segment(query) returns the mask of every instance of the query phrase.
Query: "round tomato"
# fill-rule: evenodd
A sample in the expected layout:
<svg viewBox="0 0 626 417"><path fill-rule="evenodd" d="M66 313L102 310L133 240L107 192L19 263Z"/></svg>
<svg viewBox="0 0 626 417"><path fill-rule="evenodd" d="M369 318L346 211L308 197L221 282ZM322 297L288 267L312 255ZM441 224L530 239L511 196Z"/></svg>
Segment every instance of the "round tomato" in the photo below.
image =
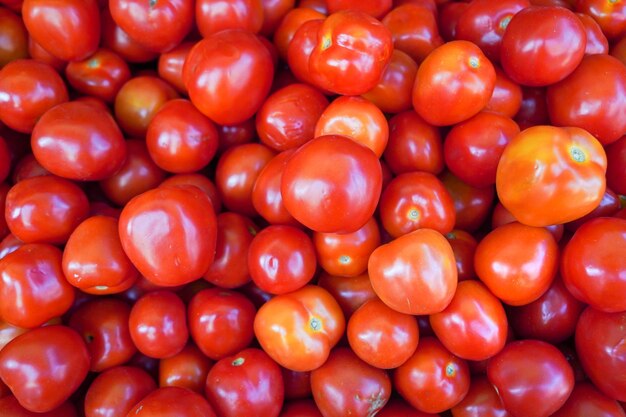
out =
<svg viewBox="0 0 626 417"><path fill-rule="evenodd" d="M188 389L179 387L162 387L151 392L132 407L126 416L145 417L215 417L217 416L210 404L203 396Z"/></svg>
<svg viewBox="0 0 626 417"><path fill-rule="evenodd" d="M159 364L159 386L163 387L170 386L175 386L189 389L195 392L203 393L208 373L214 362L202 353L197 347L192 344L188 344L182 351L175 355L167 358L160 359Z"/></svg>

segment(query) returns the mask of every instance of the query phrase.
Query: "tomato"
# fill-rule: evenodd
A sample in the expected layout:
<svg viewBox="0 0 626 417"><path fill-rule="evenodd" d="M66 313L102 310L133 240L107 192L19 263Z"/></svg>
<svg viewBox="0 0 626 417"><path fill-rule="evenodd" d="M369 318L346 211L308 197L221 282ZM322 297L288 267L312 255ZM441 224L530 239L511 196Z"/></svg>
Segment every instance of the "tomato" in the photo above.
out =
<svg viewBox="0 0 626 417"><path fill-rule="evenodd" d="M254 183L252 191L252 203L255 210L267 221L272 224L300 225L287 210L284 205L280 190L283 172L286 164L296 150L294 148L274 156L263 168L259 173Z"/></svg>
<svg viewBox="0 0 626 417"><path fill-rule="evenodd" d="M536 126L522 131L510 141L501 156L496 175L496 188L501 203L522 223L533 226L546 226L575 220L589 213L600 203L606 187L605 175L607 164L606 154L600 143L591 134L580 128L561 128L549 126Z"/></svg>
<svg viewBox="0 0 626 417"><path fill-rule="evenodd" d="M407 402L420 411L431 413L438 413L453 407L463 399L469 390L470 382L469 368L466 362L451 353L435 338L428 337L420 340L418 347L409 360L395 370L393 377L394 385L397 391Z"/></svg>
<svg viewBox="0 0 626 417"><path fill-rule="evenodd" d="M442 234L432 229L422 228L409 233L377 248L369 257L368 268L373 289L383 302L396 311L407 314L432 314L443 311L451 301L457 286L457 273L454 254L450 245Z"/></svg>
<svg viewBox="0 0 626 417"><path fill-rule="evenodd" d="M59 59L72 61L85 59L97 50L100 40L100 14L97 0L71 0L60 2L53 0L24 0L22 7L22 14L25 25L30 35L48 52Z"/></svg>
<svg viewBox="0 0 626 417"><path fill-rule="evenodd" d="M292 38L287 46L287 60L288 66L294 77L299 80L308 84L317 85L313 79L313 75L309 68L309 62L312 51L316 47L318 38L318 33L324 22L324 16L317 18L312 16L310 19L305 19L293 33Z"/></svg>
<svg viewBox="0 0 626 417"><path fill-rule="evenodd" d="M607 39L598 23L589 15L581 13L576 13L577 16L584 25L587 41L585 50L585 54L589 55L596 54L608 54L609 48L609 44Z"/></svg>
<svg viewBox="0 0 626 417"><path fill-rule="evenodd" d="M242 30L233 29L216 33L198 42L188 54L183 69L183 78L193 104L204 114L219 124L238 124L253 116L262 105L270 89L274 73L274 69L271 54L262 42L252 33Z"/></svg>
<svg viewBox="0 0 626 417"><path fill-rule="evenodd" d="M158 57L158 53L147 49L132 38L115 22L107 6L101 12L102 40L102 45L118 54L128 62L137 63L142 63L151 61Z"/></svg>
<svg viewBox="0 0 626 417"><path fill-rule="evenodd" d="M342 10L332 14L325 19L319 28L317 35L317 41L314 45L309 58L309 71L315 85L322 89L345 95L359 95L365 93L377 85L386 66L390 60L393 48L391 33L381 22L362 11L354 10ZM343 65L337 65L336 61L341 61Z"/></svg>
<svg viewBox="0 0 626 417"><path fill-rule="evenodd" d="M474 265L474 256L478 242L470 233L459 229L455 229L445 235L453 251L455 258L457 269L458 280L461 281L475 278L476 276Z"/></svg>
<svg viewBox="0 0 626 417"><path fill-rule="evenodd" d="M568 223L564 226L570 231L575 232L580 226L593 219L600 217L609 217L614 215L620 208L620 200L617 194L607 187L600 203L595 209L586 215L579 219Z"/></svg>
<svg viewBox="0 0 626 417"><path fill-rule="evenodd" d="M254 333L253 325L256 309L250 300L245 296L236 292L218 288L209 288L201 291L194 295L188 304L187 315L191 337L202 353L213 360L217 360L236 353L249 346L253 339Z"/></svg>
<svg viewBox="0 0 626 417"><path fill-rule="evenodd" d="M263 1L259 0L239 0L235 1L213 0L197 0L195 6L195 19L197 27L203 37L205 38L220 31L230 29L241 29L256 33L260 31L264 21L264 16Z"/></svg>
<svg viewBox="0 0 626 417"><path fill-rule="evenodd" d="M495 86L491 97L484 110L502 114L503 115L512 118L517 115L520 110L522 103L522 90L521 86L512 80L499 67L495 66L496 76Z"/></svg>
<svg viewBox="0 0 626 417"><path fill-rule="evenodd" d="M213 260L216 243L217 227L215 214L209 198L196 187L178 187L169 186L153 189L137 196L126 205L122 211L119 222L119 234L124 251L141 274L157 285L172 286L184 284L199 278L207 271ZM151 240L146 240L145 236L150 236Z"/></svg>
<svg viewBox="0 0 626 417"><path fill-rule="evenodd" d="M451 413L453 417L510 417L510 414L505 410L497 391L491 383L483 376L472 378L468 392L461 402L451 408Z"/></svg>
<svg viewBox="0 0 626 417"><path fill-rule="evenodd" d="M607 168L606 175L607 185L615 192L622 195L626 194L626 135L607 147L606 146L607 162Z"/></svg>
<svg viewBox="0 0 626 417"><path fill-rule="evenodd" d="M313 9L302 7L297 7L288 11L284 16L275 30L273 36L273 41L278 51L280 57L286 62L287 60L289 45L299 27L306 21L318 19L324 19L325 15Z"/></svg>
<svg viewBox="0 0 626 417"><path fill-rule="evenodd" d="M311 397L310 372L308 371L302 372L290 370L281 366L281 370L283 378L285 391L285 400L302 399Z"/></svg>
<svg viewBox="0 0 626 417"><path fill-rule="evenodd" d="M369 416L376 415L378 411L382 409L389 399L391 394L391 380L385 371L374 367L362 361L349 348L335 348L331 353L327 361L320 367L311 372L311 384L314 401L324 417L339 417L348 415L361 416Z"/></svg>
<svg viewBox="0 0 626 417"><path fill-rule="evenodd" d="M383 369L397 368L412 356L418 345L419 337L419 330L415 317L395 311L378 299L373 299L366 302L353 313L348 321L347 332L348 341L353 352L362 360L372 366Z"/></svg>
<svg viewBox="0 0 626 417"><path fill-rule="evenodd" d="M618 402L608 397L600 392L590 383L577 383L567 401L557 412L552 415L554 417L580 417L593 416L622 417L626 416L626 412L620 406Z"/></svg>
<svg viewBox="0 0 626 417"><path fill-rule="evenodd" d="M205 391L207 398L220 417L232 417L244 415L260 415L270 417L278 417L283 403L284 389L282 376L279 366L262 350L255 348L250 348L233 355L225 357L217 362L210 370L207 377Z"/></svg>
<svg viewBox="0 0 626 417"><path fill-rule="evenodd" d="M488 59L476 45L467 41L452 41L438 47L429 54L419 67L413 88L412 95L413 106L416 112L428 123L438 126L451 125L468 119L478 113L487 105L495 87L496 74L494 67Z"/></svg>
<svg viewBox="0 0 626 417"><path fill-rule="evenodd" d="M555 347L545 342L534 340L522 340L509 343L499 354L490 360L487 369L487 375L489 380L496 388L506 409L512 417L549 417L564 404L574 387L574 374L564 355Z"/></svg>
<svg viewBox="0 0 626 417"><path fill-rule="evenodd" d="M276 296L265 303L259 310L254 320L254 331L257 339L263 350L279 364L286 368L297 371L309 371L320 367L327 359L331 349L337 344L345 330L345 320L341 308L329 292L320 287L309 285L293 292Z"/></svg>
<svg viewBox="0 0 626 417"><path fill-rule="evenodd" d="M464 359L479 361L487 359L498 353L505 346L508 328L507 317L501 302L480 281L466 280L459 283L451 302L443 311L430 316L430 323L434 332L445 347L452 353Z"/></svg>
<svg viewBox="0 0 626 417"><path fill-rule="evenodd" d="M371 218L376 208L382 187L382 170L377 157L371 150L346 137L334 135L316 137L298 149L286 163L281 182L281 192L286 209L298 221L314 231L329 233L349 233L358 230Z"/></svg>
<svg viewBox="0 0 626 417"><path fill-rule="evenodd" d="M362 305L369 300L376 299L377 297L374 291L368 274L366 272L357 276L349 277L334 276L326 273L320 273L317 284L328 291L338 303L345 317L348 318Z"/></svg>
<svg viewBox="0 0 626 417"><path fill-rule="evenodd" d="M294 0L262 0L263 14L264 16L261 30L261 34L270 39L275 32L277 28L281 23L286 14L294 8L296 1Z"/></svg>
<svg viewBox="0 0 626 417"><path fill-rule="evenodd" d="M0 259L4 258L7 254L14 252L18 248L24 245L24 244L21 240L17 239L14 235L9 233L5 238L0 241Z"/></svg>
<svg viewBox="0 0 626 417"><path fill-rule="evenodd" d="M0 46L0 68L15 60L28 58L28 33L22 20L18 15L3 7L0 11L0 39L2 39L2 46Z"/></svg>
<svg viewBox="0 0 626 417"><path fill-rule="evenodd" d="M216 186L211 179L204 175L199 173L193 173L191 174L177 174L169 177L161 182L160 186L192 186L196 187L206 194L210 201L214 209L215 213L219 213L221 211L222 205L221 199Z"/></svg>
<svg viewBox="0 0 626 417"><path fill-rule="evenodd" d="M172 49L159 55L157 69L159 77L170 84L180 93L187 93L183 78L183 68L185 60L189 52L192 48L194 44L193 42L182 42Z"/></svg>
<svg viewBox="0 0 626 417"><path fill-rule="evenodd" d="M292 401L286 402L283 407L280 417L323 417L322 415L313 401L309 399L303 399L305 400Z"/></svg>
<svg viewBox="0 0 626 417"><path fill-rule="evenodd" d="M110 369L99 374L90 385L86 393L84 403L85 417L95 417L126 416L131 409L148 394L156 389L156 384L149 374L139 368L131 366L122 366Z"/></svg>
<svg viewBox="0 0 626 417"><path fill-rule="evenodd" d="M517 113L514 118L522 130L523 130L529 127L549 124L549 119L546 95L547 89L542 87L522 87L522 100L519 111Z"/></svg>
<svg viewBox="0 0 626 417"><path fill-rule="evenodd" d="M399 397L392 397L382 410L375 416L380 417L439 417L439 414L435 414L427 413L420 411L416 409L407 403Z"/></svg>
<svg viewBox="0 0 626 417"><path fill-rule="evenodd" d="M146 140L147 148L151 158L158 166L166 171L174 173L192 173L205 167L211 160L217 151L218 141L218 132L212 121L198 111L190 101L183 99L177 99L165 103L157 112L149 123L146 133Z"/></svg>
<svg viewBox="0 0 626 417"><path fill-rule="evenodd" d="M440 34L445 41L450 41L455 39L456 35L456 27L461 16L470 4L463 2L447 2L442 4L438 12L438 25Z"/></svg>
<svg viewBox="0 0 626 417"><path fill-rule="evenodd" d="M89 369L89 353L79 334L67 327L59 325L54 325L33 329L15 338L0 351L0 377L9 388L21 405L28 410L39 413L50 411L60 406L70 397L86 377Z"/></svg>
<svg viewBox="0 0 626 417"><path fill-rule="evenodd" d="M151 392L140 401L128 412L127 416L146 417L216 417L214 410L203 396L185 388L177 387L162 387Z"/></svg>
<svg viewBox="0 0 626 417"><path fill-rule="evenodd" d="M0 315L2 319L16 326L27 328L36 328L51 319L62 315L72 306L75 297L74 289L66 280L63 274L61 263L62 252L51 244L34 243L24 245L0 259Z"/></svg>
<svg viewBox="0 0 626 417"><path fill-rule="evenodd" d="M203 354L197 347L192 344L188 344L182 351L175 355L168 358L162 358L159 362L159 387L174 386L186 388L199 393L203 393L207 375L209 370L213 364L213 361Z"/></svg>
<svg viewBox="0 0 626 417"><path fill-rule="evenodd" d="M583 58L579 66L564 80L547 88L547 103L551 122L556 126L573 126L583 128L592 134L604 145L614 142L626 133L626 68L619 60L607 55L591 55ZM600 84L594 76L599 73L603 73L603 80Z"/></svg>
<svg viewBox="0 0 626 417"><path fill-rule="evenodd" d="M626 29L626 4L620 1L581 0L576 0L574 3L577 11L591 16L600 26L606 37L612 40L623 34Z"/></svg>
<svg viewBox="0 0 626 417"><path fill-rule="evenodd" d="M78 416L75 406L71 403L69 401L64 403L58 407L45 413L38 413L32 412L21 406L18 401L14 396L7 396L0 399L0 410L2 410L4 416L9 417L74 417Z"/></svg>

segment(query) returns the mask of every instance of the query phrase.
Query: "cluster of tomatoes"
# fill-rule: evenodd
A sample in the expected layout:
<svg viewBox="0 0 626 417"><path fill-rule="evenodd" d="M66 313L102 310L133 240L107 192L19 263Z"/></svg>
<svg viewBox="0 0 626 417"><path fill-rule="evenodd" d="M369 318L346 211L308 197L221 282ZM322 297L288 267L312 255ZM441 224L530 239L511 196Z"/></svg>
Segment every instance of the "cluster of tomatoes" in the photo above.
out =
<svg viewBox="0 0 626 417"><path fill-rule="evenodd" d="M0 0L0 297L0 416L5 417L435 417L626 417L626 95L626 0L359 0Z"/></svg>

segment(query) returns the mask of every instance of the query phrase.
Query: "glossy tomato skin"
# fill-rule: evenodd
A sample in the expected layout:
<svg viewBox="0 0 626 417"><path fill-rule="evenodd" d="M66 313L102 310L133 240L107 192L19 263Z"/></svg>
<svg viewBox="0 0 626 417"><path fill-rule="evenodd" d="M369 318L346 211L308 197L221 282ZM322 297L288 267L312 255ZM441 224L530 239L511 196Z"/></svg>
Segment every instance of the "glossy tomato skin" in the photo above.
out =
<svg viewBox="0 0 626 417"><path fill-rule="evenodd" d="M32 412L21 406L17 399L14 396L10 395L5 397L0 398L0 410L2 410L4 416L9 417L77 417L76 407L69 401L65 402L58 407L45 413L38 413Z"/></svg>
<svg viewBox="0 0 626 417"><path fill-rule="evenodd" d="M48 52L59 59L72 61L84 59L96 51L100 41L100 13L97 0L75 0L60 2L52 0L41 1L35 0L24 0L22 7L22 13L25 25L30 35Z"/></svg>
<svg viewBox="0 0 626 417"><path fill-rule="evenodd" d="M600 26L603 32L609 40L614 40L624 33L626 26L626 18L624 17L626 9L626 5L622 2L604 2L597 0L578 0L574 2L576 11L590 15Z"/></svg>
<svg viewBox="0 0 626 417"><path fill-rule="evenodd" d="M476 45L467 41L451 41L435 49L419 66L412 93L413 107L424 120L433 125L440 126L451 125L468 119L478 113L487 105L495 87L496 73L493 65Z"/></svg>
<svg viewBox="0 0 626 417"><path fill-rule="evenodd" d="M459 229L456 229L444 235L450 244L454 254L457 268L458 280L461 281L475 278L476 274L474 266L474 256L478 242L470 233Z"/></svg>
<svg viewBox="0 0 626 417"><path fill-rule="evenodd" d="M626 416L626 411L621 407L617 401L599 392L592 384L585 382L576 384L570 396L565 404L557 412L552 415L554 417L578 417L595 416L618 417L622 417Z"/></svg>
<svg viewBox="0 0 626 417"><path fill-rule="evenodd" d="M609 48L609 43L600 26L590 15L582 13L576 13L577 16L583 24L585 30L587 42L586 41L585 55L604 54L608 54Z"/></svg>
<svg viewBox="0 0 626 417"><path fill-rule="evenodd" d="M183 78L191 100L200 111L218 124L227 125L240 123L252 117L262 105L270 89L274 73L274 68L271 55L263 43L252 33L242 30L227 30L212 35L198 42L189 53L183 68Z"/></svg>
<svg viewBox="0 0 626 417"><path fill-rule="evenodd" d="M458 279L454 254L449 244L442 234L432 229L422 228L402 236L377 248L369 258L368 269L373 289L383 302L396 311L407 314L433 314L444 310L451 301L456 289Z"/></svg>
<svg viewBox="0 0 626 417"><path fill-rule="evenodd" d="M131 261L143 276L157 285L172 286L184 284L199 278L207 271L214 257L216 242L217 227L215 214L209 198L196 187L175 187L167 186L150 190L136 197L127 204L122 211L119 222L119 230L122 247ZM147 234L153 237L148 241L144 238Z"/></svg>
<svg viewBox="0 0 626 417"><path fill-rule="evenodd" d="M93 381L89 387L85 396L84 409L86 417L99 417L124 416L142 399L157 388L156 384L149 374L138 367L130 366L121 366L110 369L99 374Z"/></svg>
<svg viewBox="0 0 626 417"><path fill-rule="evenodd" d="M605 54L585 56L579 65L568 77L556 84L549 86L547 92L547 103L551 122L556 126L573 126L583 128L592 134L604 145L614 142L626 133L626 67L614 57ZM603 83L593 82L594 74L603 73Z"/></svg>
<svg viewBox="0 0 626 417"><path fill-rule="evenodd" d="M452 417L510 417L510 415L505 409L499 396L497 391L485 376L472 377L468 393L461 402L451 408Z"/></svg>
<svg viewBox="0 0 626 417"><path fill-rule="evenodd" d="M141 417L217 417L216 413L208 402L203 396L188 389L179 387L161 387L151 392L140 401L130 410L126 416Z"/></svg>
<svg viewBox="0 0 626 417"><path fill-rule="evenodd" d="M326 15L310 8L302 7L298 6L287 12L274 32L273 37L273 42L277 49L280 57L287 63L289 45L299 27L306 21L317 19L324 19Z"/></svg>
<svg viewBox="0 0 626 417"><path fill-rule="evenodd" d="M604 194L606 186L605 174L607 165L606 154L599 141L583 129L572 127L535 126L524 130L513 138L502 154L496 173L496 188L501 203L522 223L538 227L564 223L577 219L587 214L598 206Z"/></svg>
<svg viewBox="0 0 626 417"><path fill-rule="evenodd" d="M356 10L344 10L333 13L323 21L317 34L317 40L311 52L309 60L309 71L315 85L322 89L344 95L359 95L368 91L377 84L385 67L390 60L393 48L391 33L381 22L363 12ZM346 65L336 66L337 60L344 62Z"/></svg>
<svg viewBox="0 0 626 417"><path fill-rule="evenodd" d="M159 77L172 85L180 93L186 93L187 91L183 79L183 68L185 60L194 43L190 41L185 41L168 51L159 55L157 70Z"/></svg>
<svg viewBox="0 0 626 417"><path fill-rule="evenodd" d="M309 67L309 62L311 54L317 44L318 38L318 33L324 22L325 14L320 17L313 17L302 22L294 32L291 40L287 46L287 55L286 60L291 72L296 79L307 84L316 85Z"/></svg>
<svg viewBox="0 0 626 417"><path fill-rule="evenodd" d="M110 49L118 54L128 62L133 63L143 63L151 61L158 57L158 53L147 49L130 37L113 19L108 7L101 10L102 46Z"/></svg>
<svg viewBox="0 0 626 417"><path fill-rule="evenodd" d="M362 416L374 415L385 406L391 395L391 380L385 371L371 366L360 359L348 348L338 347L332 351L327 361L319 368L311 371L311 385L314 399L318 408L325 417L338 417L348 415Z"/></svg>
<svg viewBox="0 0 626 417"><path fill-rule="evenodd" d="M505 407L512 417L522 416L529 417L547 417L560 408L566 401L574 387L574 374L564 355L555 347L545 342L534 340L522 340L509 343L502 351L489 362L487 369L487 375L489 380L497 389Z"/></svg>
<svg viewBox="0 0 626 417"><path fill-rule="evenodd" d="M495 86L491 97L484 110L502 114L503 115L512 118L519 112L522 104L522 87L508 77L500 67L494 66L496 73L496 77Z"/></svg>
<svg viewBox="0 0 626 417"><path fill-rule="evenodd" d="M239 0L235 1L213 0L197 0L195 6L195 20L199 31L204 38L223 30L232 29L243 29L254 33L258 33L263 25L264 17L263 2L260 0Z"/></svg>
<svg viewBox="0 0 626 417"><path fill-rule="evenodd" d="M377 298L372 286L369 276L367 272L353 277L347 277L335 276L322 272L318 278L317 285L328 291L338 303L346 319L349 319L352 314L361 306L368 301Z"/></svg>
<svg viewBox="0 0 626 417"><path fill-rule="evenodd" d="M75 391L85 378L89 369L89 353L79 334L65 326L56 325L33 329L22 335L17 337L0 351L0 378L5 382L22 406L30 411L37 412L46 412L54 409L64 403Z"/></svg>
<svg viewBox="0 0 626 417"><path fill-rule="evenodd" d="M4 7L0 12L0 36L4 39L2 47L0 47L0 69L13 60L24 59L28 57L28 33L20 16Z"/></svg>
<svg viewBox="0 0 626 417"><path fill-rule="evenodd" d="M234 417L244 415L260 415L270 417L277 417L282 407L284 396L284 388L282 375L279 366L261 349L249 348L231 356L224 357L213 366L207 376L205 392L209 402L220 416L227 417Z"/></svg>
<svg viewBox="0 0 626 417"><path fill-rule="evenodd" d="M61 244L66 242L73 231L88 216L89 203L83 190L71 181L54 176L49 175L26 179L19 182L11 188L7 194L5 205L5 216L8 228L17 238L26 243L44 243Z"/></svg>
<svg viewBox="0 0 626 417"><path fill-rule="evenodd" d="M412 102L411 91L416 75L418 66L412 58L400 50L394 49L389 63L383 72L377 85L361 96L372 102L383 112L394 114L412 109Z"/></svg>
<svg viewBox="0 0 626 417"><path fill-rule="evenodd" d="M286 209L301 223L314 231L330 233L351 233L362 227L373 216L382 188L382 169L376 155L369 149L348 138L337 135L328 135L313 139L298 149L286 164L281 182L281 191Z"/></svg>
<svg viewBox="0 0 626 417"><path fill-rule="evenodd" d="M318 286L308 285L294 292L276 296L264 304L258 311L254 321L254 329L256 337L264 351L281 366L296 371L310 371L319 367L326 361L331 350L339 341L345 330L345 319L342 311L337 302L329 292ZM289 335L283 339L282 334Z"/></svg>
<svg viewBox="0 0 626 417"><path fill-rule="evenodd" d="M36 328L51 319L63 315L72 305L76 295L73 288L66 280L63 274L61 264L61 251L56 247L49 244L34 243L23 245L0 260L0 314L5 321L17 326L27 328Z"/></svg>
<svg viewBox="0 0 626 417"><path fill-rule="evenodd" d="M612 190L619 194L626 195L626 135L607 147L606 146L607 160L607 170L606 174L607 184Z"/></svg>
<svg viewBox="0 0 626 417"><path fill-rule="evenodd" d="M284 406L281 412L280 417L323 417L313 400L309 399L290 401L285 402Z"/></svg>
<svg viewBox="0 0 626 417"><path fill-rule="evenodd" d="M197 347L192 344L188 344L182 351L175 355L168 358L163 358L159 360L159 386L163 387L168 386L174 386L186 388L199 393L203 393L207 375L214 362L202 353Z"/></svg>
<svg viewBox="0 0 626 417"><path fill-rule="evenodd" d="M271 224L283 224L295 226L300 225L287 210L284 205L282 195L280 190L283 172L286 165L296 149L292 149L282 152L274 156L263 168L259 173L254 183L252 191L252 203L255 209L265 220Z"/></svg>
<svg viewBox="0 0 626 417"><path fill-rule="evenodd" d="M200 173L193 173L191 174L176 174L169 177L160 183L160 186L193 186L199 189L207 195L214 209L215 213L220 213L222 208L221 198L218 192L217 188L212 179Z"/></svg>

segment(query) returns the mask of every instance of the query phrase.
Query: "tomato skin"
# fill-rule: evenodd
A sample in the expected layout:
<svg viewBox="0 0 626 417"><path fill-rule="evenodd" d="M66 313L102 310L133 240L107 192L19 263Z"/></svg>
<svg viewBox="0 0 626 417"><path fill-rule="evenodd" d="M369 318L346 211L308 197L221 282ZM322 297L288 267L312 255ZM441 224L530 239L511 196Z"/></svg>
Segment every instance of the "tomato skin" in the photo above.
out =
<svg viewBox="0 0 626 417"><path fill-rule="evenodd" d="M23 245L0 260L0 316L6 321L17 326L27 328L36 328L51 319L62 315L72 306L75 296L74 289L66 280L63 274L61 264L62 252L57 248L49 244L35 243Z"/></svg>
<svg viewBox="0 0 626 417"><path fill-rule="evenodd" d="M510 415L505 409L499 396L497 391L484 375L477 377L473 377L467 395L456 405L452 407L451 412L453 417L510 417Z"/></svg>
<svg viewBox="0 0 626 417"><path fill-rule="evenodd" d="M14 339L0 351L0 378L5 382L21 405L30 411L41 413L53 410L63 404L85 379L89 369L89 353L81 337L73 330L68 327L58 325L54 325L33 329Z"/></svg>
<svg viewBox="0 0 626 417"><path fill-rule="evenodd" d="M176 174L169 177L160 183L161 187L170 186L193 186L199 189L207 195L214 209L215 213L220 213L222 208L222 202L216 186L210 178L200 173L193 173L191 174Z"/></svg>
<svg viewBox="0 0 626 417"><path fill-rule="evenodd" d="M210 370L207 377L205 390L206 396L211 404L219 415L225 417L234 417L244 415L260 415L270 417L277 417L282 407L284 396L283 378L279 366L262 350L255 348L250 348L230 356L225 357L217 362Z"/></svg>
<svg viewBox="0 0 626 417"><path fill-rule="evenodd" d="M458 280L461 281L476 278L476 273L474 267L474 256L478 242L470 233L459 229L456 229L444 235L450 244L454 254L457 268Z"/></svg>
<svg viewBox="0 0 626 417"><path fill-rule="evenodd" d="M302 399L304 400L289 401L285 403L281 413L279 417L323 417L318 408L315 404L313 400L309 399Z"/></svg>
<svg viewBox="0 0 626 417"><path fill-rule="evenodd" d="M187 92L183 79L183 68L186 57L194 45L194 42L181 42L180 44L167 52L159 54L157 69L159 77L170 84L180 93L186 94Z"/></svg>
<svg viewBox="0 0 626 417"><path fill-rule="evenodd" d="M220 31L230 29L241 29L249 31L253 33L258 33L263 25L264 17L264 12L261 0L239 0L235 1L213 0L197 0L195 6L195 19L198 30L204 39L209 36Z"/></svg>
<svg viewBox="0 0 626 417"><path fill-rule="evenodd" d="M583 13L576 13L577 16L583 24L586 34L587 41L585 51L585 55L602 54L608 54L609 50L609 43L600 26L591 16Z"/></svg>
<svg viewBox="0 0 626 417"><path fill-rule="evenodd" d="M574 3L576 11L584 13L592 17L600 26L604 34L611 40L619 38L624 32L626 28L626 17L625 19L626 5L622 2L607 2L595 0L576 0Z"/></svg>
<svg viewBox="0 0 626 417"><path fill-rule="evenodd" d="M569 222L590 213L600 202L604 194L606 185L605 174L607 166L606 154L600 143L589 133L582 129L573 127L562 128L550 126L535 126L522 131L510 141L501 156L496 175L496 188L501 203L522 223L538 227Z"/></svg>
<svg viewBox="0 0 626 417"><path fill-rule="evenodd" d="M252 191L252 203L255 210L267 221L271 224L282 224L295 226L300 225L287 210L284 205L282 195L280 190L283 172L286 164L293 154L296 149L291 149L282 152L274 156L263 168L259 173L254 183Z"/></svg>
<svg viewBox="0 0 626 417"><path fill-rule="evenodd" d="M321 273L318 279L317 285L328 291L338 303L346 319L347 319L362 305L368 301L377 298L370 281L369 275L366 272L357 276L349 277L334 276L326 273Z"/></svg>
<svg viewBox="0 0 626 417"><path fill-rule="evenodd" d="M384 370L378 369L362 361L349 348L334 348L325 364L311 372L311 384L313 397L318 408L324 417L339 417L349 415L362 416L375 415L389 400L391 393L391 385L390 378Z"/></svg>
<svg viewBox="0 0 626 417"><path fill-rule="evenodd" d="M0 48L0 68L15 60L28 58L28 33L20 16L6 8L0 9L0 36L3 40L3 44Z"/></svg>
<svg viewBox="0 0 626 417"><path fill-rule="evenodd" d="M213 261L216 243L217 226L215 214L209 198L196 187L174 187L168 186L150 190L132 199L123 209L119 221L119 234L124 251L140 273L153 283L164 286L175 286L190 282L203 276ZM152 237L148 242L145 238L146 234Z"/></svg>
<svg viewBox="0 0 626 417"><path fill-rule="evenodd" d="M286 164L281 181L281 191L285 207L296 220L314 231L329 233L349 233L358 230L373 216L382 188L382 170L378 159L372 151L350 139L339 135L328 135L316 138L308 142L297 150Z"/></svg>
<svg viewBox="0 0 626 417"><path fill-rule="evenodd" d="M383 302L393 309L401 313L418 315L433 314L444 310L451 301L457 286L457 272L453 251L446 239L438 232L432 229L422 228L409 233L379 247L371 254L368 264L368 269L373 289Z"/></svg>
<svg viewBox="0 0 626 417"><path fill-rule="evenodd" d="M38 413L32 412L22 407L14 396L9 395L0 399L0 409L5 417L77 417L76 407L69 401L65 402L57 408L44 413Z"/></svg>
<svg viewBox="0 0 626 417"><path fill-rule="evenodd" d="M512 118L518 114L522 104L522 87L509 78L500 67L494 66L496 73L496 77L495 86L491 97L484 110L502 114L503 115Z"/></svg>
<svg viewBox="0 0 626 417"><path fill-rule="evenodd" d="M618 402L608 397L597 390L592 384L583 382L584 383L577 383L567 401L557 412L552 415L554 417L582 417L593 416L616 417L622 417L626 416L626 411L620 406Z"/></svg>
<svg viewBox="0 0 626 417"><path fill-rule="evenodd" d="M59 59L71 61L84 59L96 51L100 42L100 11L96 0L74 0L59 2L52 0L24 0L22 7L22 16L29 33L45 50Z"/></svg>
<svg viewBox="0 0 626 417"><path fill-rule="evenodd" d="M163 387L168 386L174 386L186 388L199 393L203 393L207 375L209 370L214 362L202 353L197 347L192 344L188 344L182 351L172 357L159 359L159 386Z"/></svg>
<svg viewBox="0 0 626 417"><path fill-rule="evenodd" d="M617 140L626 133L626 69L620 61L608 55L591 55L584 57L580 64L568 77L556 84L549 86L547 92L547 103L551 122L556 126L572 126L582 128L594 135L604 145L609 144ZM599 73L603 73L603 82L597 83L595 76Z"/></svg>
<svg viewBox="0 0 626 417"><path fill-rule="evenodd" d="M204 114L220 125L238 124L252 117L262 105L270 89L274 73L272 58L266 46L252 33L242 30L226 30L212 35L198 42L188 54L183 69L183 78L193 104Z"/></svg>
<svg viewBox="0 0 626 417"><path fill-rule="evenodd" d="M491 359L487 367L487 375L489 380L497 389L505 407L512 417L547 417L559 409L566 401L574 387L574 374L565 357L556 347L545 342L534 340L522 340L509 343L498 355Z"/></svg>
<svg viewBox="0 0 626 417"><path fill-rule="evenodd" d="M185 388L177 387L162 387L151 392L135 405L125 416L130 417L217 417L216 413L204 397L199 394Z"/></svg>
<svg viewBox="0 0 626 417"><path fill-rule="evenodd" d="M309 62L311 54L317 43L318 33L324 22L325 15L318 18L313 17L302 22L294 32L291 40L287 46L287 60L288 66L295 78L302 82L317 86L313 79L312 73L309 68Z"/></svg>
<svg viewBox="0 0 626 417"><path fill-rule="evenodd" d="M478 47L474 43L459 40L446 43L433 50L419 66L412 93L413 108L427 122L436 126L452 125L468 119L478 113L487 105L495 87L496 73L493 65Z"/></svg>
<svg viewBox="0 0 626 417"><path fill-rule="evenodd" d="M626 195L626 135L607 147L606 146L607 160L607 170L606 174L607 184L612 190L619 194Z"/></svg>
<svg viewBox="0 0 626 417"><path fill-rule="evenodd" d="M296 371L310 371L319 367L326 361L331 350L339 341L345 330L345 319L341 309L338 304L329 292L318 286L309 285L293 292L276 296L261 306L254 320L254 329L256 337L264 351L281 366ZM288 335L283 339L282 334Z"/></svg>
<svg viewBox="0 0 626 417"><path fill-rule="evenodd" d="M151 61L158 57L158 53L147 49L130 37L113 19L108 7L101 10L102 45L118 54L126 61L132 63L143 63Z"/></svg>

